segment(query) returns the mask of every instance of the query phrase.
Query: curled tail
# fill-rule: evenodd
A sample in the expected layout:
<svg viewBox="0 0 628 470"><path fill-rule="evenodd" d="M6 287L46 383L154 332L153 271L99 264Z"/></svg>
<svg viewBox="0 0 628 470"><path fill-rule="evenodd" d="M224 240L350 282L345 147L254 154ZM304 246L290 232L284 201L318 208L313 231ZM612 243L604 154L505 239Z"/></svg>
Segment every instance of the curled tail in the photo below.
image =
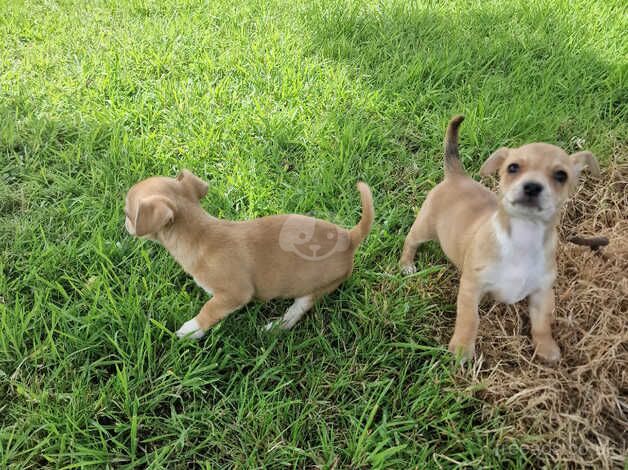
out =
<svg viewBox="0 0 628 470"><path fill-rule="evenodd" d="M449 123L447 129L444 142L445 164L445 176L456 174L466 174L459 158L458 145L458 133L460 124L464 121L464 115L457 115L452 118Z"/></svg>
<svg viewBox="0 0 628 470"><path fill-rule="evenodd" d="M349 231L349 233L352 245L355 249L366 237L371 229L374 218L374 209L372 195L369 186L363 182L358 182L357 187L360 193L362 209L362 217L358 224Z"/></svg>

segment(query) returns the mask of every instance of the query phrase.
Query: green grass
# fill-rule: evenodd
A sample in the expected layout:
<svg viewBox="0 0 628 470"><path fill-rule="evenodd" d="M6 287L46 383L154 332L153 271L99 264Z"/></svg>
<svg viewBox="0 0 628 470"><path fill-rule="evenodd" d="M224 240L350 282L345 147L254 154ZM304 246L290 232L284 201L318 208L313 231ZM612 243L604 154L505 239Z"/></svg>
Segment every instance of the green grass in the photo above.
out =
<svg viewBox="0 0 628 470"><path fill-rule="evenodd" d="M450 467L459 462L469 465L522 467L533 459L504 431L502 418L454 382L447 355L433 336L434 325L453 326L453 305L430 291L439 272L452 272L436 245L420 250L421 274L407 280L398 275L396 265L403 239L425 194L441 176L441 144L445 123L453 113L465 113L461 149L466 167L474 173L492 149L541 139L575 151L578 138L606 164L628 136L627 25L624 2L533 0L432 2L230 1L6 1L0 7L0 468L141 466L181 468L191 462L210 467ZM241 219L283 212L308 212L351 227L359 218L358 178L369 182L374 192L378 217L372 233L357 254L354 276L287 334L266 334L260 328L290 305L285 301L250 305L226 319L199 343L178 341L171 333L200 308L206 298L160 246L130 238L123 230L123 197L133 183L152 174L173 175L186 166L211 183L204 205L214 216Z"/></svg>

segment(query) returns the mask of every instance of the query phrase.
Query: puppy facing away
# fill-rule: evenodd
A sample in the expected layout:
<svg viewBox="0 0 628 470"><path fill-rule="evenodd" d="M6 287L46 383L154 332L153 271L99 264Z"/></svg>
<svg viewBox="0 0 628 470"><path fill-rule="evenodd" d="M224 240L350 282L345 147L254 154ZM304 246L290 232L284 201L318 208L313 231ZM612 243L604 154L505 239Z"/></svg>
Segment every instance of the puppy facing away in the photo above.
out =
<svg viewBox="0 0 628 470"><path fill-rule="evenodd" d="M237 222L217 219L206 213L199 202L207 193L209 185L185 169L176 178L152 177L135 184L127 193L125 207L125 226L130 235L159 242L192 277L198 285L213 296L194 318L184 323L177 332L178 337L201 338L210 327L255 298L266 301L275 298L292 298L294 302L284 315L280 326L286 329L292 328L320 297L335 290L352 273L354 253L371 229L374 213L371 191L365 183L358 183L362 207L361 221L349 231L323 220L294 214L268 216L248 221Z"/></svg>
<svg viewBox="0 0 628 470"><path fill-rule="evenodd" d="M512 304L528 298L532 339L538 356L549 363L560 359L560 350L552 336L551 328L554 306L553 284L556 276L555 254L557 241L557 226L562 205L576 187L582 169L586 166L597 176L600 169L595 158L588 150L569 155L559 147L544 143L532 143L516 148L501 148L494 152L482 166L480 172L483 176L498 172L500 179L498 196L465 174L458 155L458 128L465 117L457 116L450 121L445 138L445 178L428 195L405 241L400 263L403 272L408 275L416 271L413 261L418 245L429 240L438 240L444 252L462 273L457 299L457 314L454 332L449 344L449 350L469 360L473 355L479 325L478 306L484 294L491 294L496 301Z"/></svg>

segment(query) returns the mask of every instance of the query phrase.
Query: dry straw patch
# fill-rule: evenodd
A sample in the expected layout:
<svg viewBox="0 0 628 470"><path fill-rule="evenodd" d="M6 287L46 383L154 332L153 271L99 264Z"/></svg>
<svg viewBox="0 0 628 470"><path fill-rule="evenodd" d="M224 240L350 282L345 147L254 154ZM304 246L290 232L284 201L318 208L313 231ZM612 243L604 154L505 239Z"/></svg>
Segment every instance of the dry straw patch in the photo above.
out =
<svg viewBox="0 0 628 470"><path fill-rule="evenodd" d="M562 218L558 255L557 304L554 334L563 354L560 364L553 367L544 365L534 358L529 336L529 324L526 304L507 306L486 302L476 351L481 355L473 364L471 373L461 373L460 378L483 399L503 410L510 424L509 431L524 441L526 449L542 461L569 467L620 468L626 466L628 422L628 197L627 191L628 164L615 163L597 180L585 175L584 183L567 205ZM586 237L606 236L611 242L598 252L564 241L575 235ZM449 330L438 332L446 339Z"/></svg>

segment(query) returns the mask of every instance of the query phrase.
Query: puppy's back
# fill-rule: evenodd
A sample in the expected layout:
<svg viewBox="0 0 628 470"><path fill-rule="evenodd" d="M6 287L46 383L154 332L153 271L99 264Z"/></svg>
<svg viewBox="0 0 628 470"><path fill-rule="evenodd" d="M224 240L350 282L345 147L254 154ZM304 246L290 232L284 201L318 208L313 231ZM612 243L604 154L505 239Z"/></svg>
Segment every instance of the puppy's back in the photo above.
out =
<svg viewBox="0 0 628 470"><path fill-rule="evenodd" d="M256 266L251 276L259 298L266 299L277 297L292 298L310 294L335 282L342 282L352 271L354 250L348 231L329 222L297 214L289 214L264 217L241 224L246 224L246 241L248 256L253 257L251 266Z"/></svg>

